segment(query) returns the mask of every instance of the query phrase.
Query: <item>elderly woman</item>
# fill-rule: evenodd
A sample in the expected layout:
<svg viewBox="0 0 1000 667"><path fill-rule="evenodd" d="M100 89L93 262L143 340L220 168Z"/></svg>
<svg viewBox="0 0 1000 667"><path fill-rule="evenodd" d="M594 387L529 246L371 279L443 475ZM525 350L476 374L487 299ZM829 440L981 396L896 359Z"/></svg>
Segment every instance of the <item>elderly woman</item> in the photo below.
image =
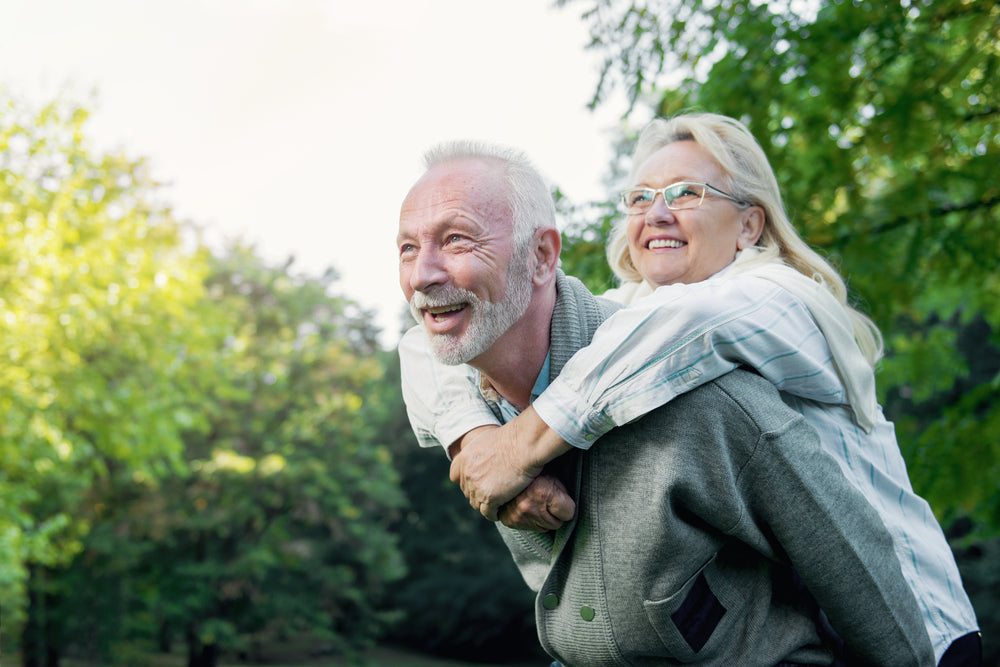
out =
<svg viewBox="0 0 1000 667"><path fill-rule="evenodd" d="M885 521L906 578L919 602L940 664L964 664L963 655L978 655L977 624L948 544L927 503L912 491L892 426L877 406L873 366L882 352L881 336L872 321L848 305L844 282L836 271L800 239L788 220L774 173L758 143L741 123L713 114L689 114L653 122L642 132L635 151L630 188L623 193L624 218L614 228L607 250L609 262L624 284L606 295L631 305L607 319L587 348L578 352L528 409L499 429L463 367L445 367L431 362L422 336L410 333L399 346L411 421L422 445L443 444L453 456L452 474L474 506L489 518L538 477L543 465L571 447L587 448L605 433L738 366L752 367L780 388L787 403L802 414L817 431L821 441ZM546 492L524 494L505 508L504 522L515 527L555 528L572 514L572 504L550 480Z"/></svg>

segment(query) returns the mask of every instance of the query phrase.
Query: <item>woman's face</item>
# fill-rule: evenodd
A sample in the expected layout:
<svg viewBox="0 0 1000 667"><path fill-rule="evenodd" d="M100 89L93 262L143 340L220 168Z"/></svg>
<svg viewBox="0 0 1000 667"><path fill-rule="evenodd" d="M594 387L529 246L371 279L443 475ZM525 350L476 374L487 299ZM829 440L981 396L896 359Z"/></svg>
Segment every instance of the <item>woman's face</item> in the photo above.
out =
<svg viewBox="0 0 1000 667"><path fill-rule="evenodd" d="M627 237L632 261L639 274L654 287L667 284L700 282L715 274L733 261L738 250L755 244L763 229L764 211L759 207L740 208L736 203L708 190L699 208L680 210L669 210L661 195L657 195L651 207L644 214L630 215L627 220ZM664 146L643 163L632 186L658 189L680 181L691 181L705 183L726 191L723 169L707 151L694 141L679 141Z"/></svg>

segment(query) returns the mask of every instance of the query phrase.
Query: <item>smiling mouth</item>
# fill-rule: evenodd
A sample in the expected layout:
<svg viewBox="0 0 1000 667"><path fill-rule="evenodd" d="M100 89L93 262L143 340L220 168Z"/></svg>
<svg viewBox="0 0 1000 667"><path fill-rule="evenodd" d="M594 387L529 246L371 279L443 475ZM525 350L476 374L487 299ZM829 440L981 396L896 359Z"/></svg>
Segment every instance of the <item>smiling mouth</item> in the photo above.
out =
<svg viewBox="0 0 1000 667"><path fill-rule="evenodd" d="M680 248L687 244L684 242L672 239L654 239L647 242L646 247L649 249L672 248Z"/></svg>
<svg viewBox="0 0 1000 667"><path fill-rule="evenodd" d="M423 310L432 317L435 321L439 322L445 320L452 313L458 312L466 308L468 304L463 303L444 306L427 308Z"/></svg>

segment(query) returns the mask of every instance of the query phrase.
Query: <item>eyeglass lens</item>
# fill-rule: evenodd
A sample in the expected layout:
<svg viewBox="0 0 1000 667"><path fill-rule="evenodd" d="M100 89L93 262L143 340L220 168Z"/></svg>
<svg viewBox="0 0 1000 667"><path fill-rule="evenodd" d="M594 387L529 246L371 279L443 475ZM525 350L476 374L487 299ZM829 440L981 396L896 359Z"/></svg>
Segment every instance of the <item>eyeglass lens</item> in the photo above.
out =
<svg viewBox="0 0 1000 667"><path fill-rule="evenodd" d="M661 189L637 188L625 192L624 202L629 213L639 213L648 210L652 205L657 194L662 194L667 207L673 210L677 210L696 207L700 205L704 197L705 191L704 185L695 183L676 183Z"/></svg>

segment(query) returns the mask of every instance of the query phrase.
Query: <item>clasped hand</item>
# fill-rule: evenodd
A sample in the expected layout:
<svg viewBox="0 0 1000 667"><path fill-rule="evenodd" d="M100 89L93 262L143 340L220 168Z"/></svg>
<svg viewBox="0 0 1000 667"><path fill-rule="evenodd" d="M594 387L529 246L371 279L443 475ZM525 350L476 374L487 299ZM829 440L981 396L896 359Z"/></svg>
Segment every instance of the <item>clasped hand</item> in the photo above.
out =
<svg viewBox="0 0 1000 667"><path fill-rule="evenodd" d="M554 477L541 474L544 463L569 448L560 441L555 453L548 448L541 458L531 456L532 447L518 443L519 421L515 420L503 427L479 429L462 442L460 451L454 457L450 471L451 480L459 484L471 505L486 518L493 521L499 520L511 528L539 531L554 530L573 517L575 504L561 482ZM535 417L537 423L545 425Z"/></svg>

